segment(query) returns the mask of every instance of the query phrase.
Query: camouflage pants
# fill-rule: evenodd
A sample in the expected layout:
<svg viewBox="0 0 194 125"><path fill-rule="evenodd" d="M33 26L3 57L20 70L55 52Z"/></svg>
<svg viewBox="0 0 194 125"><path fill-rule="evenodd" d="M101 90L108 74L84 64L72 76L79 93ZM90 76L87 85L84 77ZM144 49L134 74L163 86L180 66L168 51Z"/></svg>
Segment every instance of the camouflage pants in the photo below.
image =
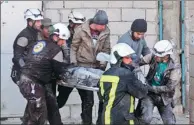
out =
<svg viewBox="0 0 194 125"><path fill-rule="evenodd" d="M25 125L42 125L46 124L47 118L50 123L50 125L62 125L61 118L57 104L56 99L51 90L50 87L46 86L42 86L41 84L37 83L36 83L24 75L21 75L20 83L18 85L21 93L26 100L27 98L27 105L24 113L23 122L22 124Z"/></svg>
<svg viewBox="0 0 194 125"><path fill-rule="evenodd" d="M136 110L136 114L141 124L150 124L152 120L153 116L153 110L155 106L157 107L160 115L162 119L164 124L175 124L176 122L175 116L172 109L172 105L171 104L165 105L163 104L162 99L162 98L158 96L154 96L154 95L152 96L148 94L149 95L144 98L139 100Z"/></svg>

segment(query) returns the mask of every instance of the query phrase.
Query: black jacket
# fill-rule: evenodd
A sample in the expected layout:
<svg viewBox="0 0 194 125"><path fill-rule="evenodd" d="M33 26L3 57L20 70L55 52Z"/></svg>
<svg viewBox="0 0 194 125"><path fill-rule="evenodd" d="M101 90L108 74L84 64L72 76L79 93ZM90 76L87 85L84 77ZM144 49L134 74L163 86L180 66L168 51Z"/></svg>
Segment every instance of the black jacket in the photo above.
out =
<svg viewBox="0 0 194 125"><path fill-rule="evenodd" d="M27 56L25 65L22 69L22 73L26 75L32 79L38 81L43 84L47 84L49 83L51 79L52 73L55 73L56 76L58 76L66 71L66 67L65 63L58 61L55 60L54 57L61 52L62 53L61 47L52 41L46 41L42 40L35 43L31 48ZM59 60L63 60L63 54L62 56L58 58L62 58Z"/></svg>
<svg viewBox="0 0 194 125"><path fill-rule="evenodd" d="M12 61L16 67L21 67L19 63L19 60L22 59L25 63L25 59L28 52L31 47L31 45L37 41L37 37L38 33L36 30L29 26L28 26L20 32L16 38L13 45L13 51L14 55L12 59ZM22 47L18 45L17 46L17 42L20 37L24 37L28 39L28 45L24 47Z"/></svg>
<svg viewBox="0 0 194 125"><path fill-rule="evenodd" d="M120 67L112 67L103 74L100 80L100 95L104 103L103 108L102 120L102 124L130 124L134 123L135 115L134 117L134 112L135 104L134 106L135 100L134 96L135 97L140 99L146 96L148 91L147 86L142 83L135 76L129 69Z"/></svg>

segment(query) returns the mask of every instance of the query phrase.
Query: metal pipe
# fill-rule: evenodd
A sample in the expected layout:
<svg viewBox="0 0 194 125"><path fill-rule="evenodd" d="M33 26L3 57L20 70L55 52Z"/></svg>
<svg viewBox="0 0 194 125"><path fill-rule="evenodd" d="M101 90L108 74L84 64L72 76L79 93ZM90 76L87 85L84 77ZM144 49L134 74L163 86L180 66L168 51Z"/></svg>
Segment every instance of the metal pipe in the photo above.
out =
<svg viewBox="0 0 194 125"><path fill-rule="evenodd" d="M181 48L182 52L181 55L181 59L182 75L181 81L182 83L182 101L183 109L187 108L186 107L186 91L185 76L185 26L184 22L185 12L184 13L185 9L184 5L184 0L181 0Z"/></svg>
<svg viewBox="0 0 194 125"><path fill-rule="evenodd" d="M159 0L158 4L159 10L159 40L162 40L163 38L163 4L162 0Z"/></svg>

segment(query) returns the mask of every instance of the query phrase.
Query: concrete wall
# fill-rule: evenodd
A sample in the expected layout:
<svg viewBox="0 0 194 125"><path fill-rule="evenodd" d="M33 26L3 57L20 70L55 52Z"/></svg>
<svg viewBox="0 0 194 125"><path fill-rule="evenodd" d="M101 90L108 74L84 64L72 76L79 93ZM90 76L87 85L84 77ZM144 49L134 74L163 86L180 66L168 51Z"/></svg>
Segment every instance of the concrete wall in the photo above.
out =
<svg viewBox="0 0 194 125"><path fill-rule="evenodd" d="M157 15L158 5L156 1L44 1L44 12L45 16L51 18L53 22L62 22L68 24L68 14L69 14L71 10L76 10L80 12L85 15L87 19L91 18L94 16L98 9L102 9L106 11L108 15L109 19L109 26L111 33L111 45L114 45L117 41L119 37L130 29L131 24L135 18L143 18L147 20L148 24L148 30L145 38L149 47L152 48L154 44L157 40L158 34L158 24L157 26L158 20ZM67 104L62 110L61 108L62 117L68 117L75 118L80 117L81 107L81 101L79 96L76 90L71 93L71 94L68 101L67 100ZM95 103L93 115L95 117L97 116L98 106L98 99L96 95L95 97Z"/></svg>
<svg viewBox="0 0 194 125"><path fill-rule="evenodd" d="M26 26L26 22L24 19L24 11L28 8L39 8L41 9L42 2L40 1L5 1L5 2L1 4L1 116L14 114L20 114L22 115L24 110L26 101L24 99L20 93L18 88L12 81L10 77L12 62L11 60L13 56L13 50L12 48L14 40L17 34Z"/></svg>
<svg viewBox="0 0 194 125"><path fill-rule="evenodd" d="M180 1L163 1L163 39L166 39L171 40L175 43L177 47L177 52L180 48L180 19L179 21L180 15ZM174 109L175 112L179 113L179 114L183 112L181 102L181 82L176 88L174 99L177 106ZM180 57L177 55L173 56L180 62Z"/></svg>
<svg viewBox="0 0 194 125"><path fill-rule="evenodd" d="M186 52L187 64L191 64L186 66L189 72L189 74L186 74L187 78L190 82L190 84L187 84L187 89L190 90L188 95L190 95L189 98L190 98L189 101L190 120L190 123L193 124L194 124L194 96L193 92L194 86L194 67L191 65L194 64L194 24L193 26L194 18L194 2L192 1L186 1L185 7L185 16L186 32L186 49L185 47Z"/></svg>

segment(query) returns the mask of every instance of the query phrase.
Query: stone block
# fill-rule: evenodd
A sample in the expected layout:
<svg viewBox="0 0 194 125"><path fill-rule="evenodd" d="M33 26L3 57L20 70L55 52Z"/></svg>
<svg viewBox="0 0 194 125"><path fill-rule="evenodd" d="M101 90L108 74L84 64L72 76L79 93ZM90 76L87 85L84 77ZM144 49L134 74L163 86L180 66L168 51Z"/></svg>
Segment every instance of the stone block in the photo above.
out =
<svg viewBox="0 0 194 125"><path fill-rule="evenodd" d="M81 105L79 104L74 104L70 105L70 114L71 118L78 118L82 116L80 116L81 112Z"/></svg>
<svg viewBox="0 0 194 125"><path fill-rule="evenodd" d="M56 9L63 8L63 1L44 1L44 7L47 9Z"/></svg>
<svg viewBox="0 0 194 125"><path fill-rule="evenodd" d="M145 18L145 9L122 9L122 21L133 21L138 18L146 19Z"/></svg>
<svg viewBox="0 0 194 125"><path fill-rule="evenodd" d="M145 38L147 45L149 48L153 48L153 47L158 40L158 39L157 35L146 35Z"/></svg>
<svg viewBox="0 0 194 125"><path fill-rule="evenodd" d="M131 22L110 22L109 24L110 30L112 35L122 35L127 32L130 28L131 26Z"/></svg>
<svg viewBox="0 0 194 125"><path fill-rule="evenodd" d="M194 10L189 10L189 16L188 14L189 18L188 16L189 20L189 25L188 23L189 27L188 26L189 29L187 30L192 31L194 31L194 22L193 24L194 20Z"/></svg>
<svg viewBox="0 0 194 125"><path fill-rule="evenodd" d="M187 2L186 7L188 7L189 10L194 10L194 1L185 1Z"/></svg>
<svg viewBox="0 0 194 125"><path fill-rule="evenodd" d="M62 9L64 10L60 10L61 17L61 21L64 22L68 22L68 15L70 14L71 10L69 9Z"/></svg>
<svg viewBox="0 0 194 125"><path fill-rule="evenodd" d="M190 99L194 100L194 95L193 91L194 87L194 77L190 77L190 90L189 91L190 95Z"/></svg>
<svg viewBox="0 0 194 125"><path fill-rule="evenodd" d="M190 66L190 76L194 77L194 66ZM190 62L189 62L191 65L194 64L194 55L190 55L190 59L189 57Z"/></svg>
<svg viewBox="0 0 194 125"><path fill-rule="evenodd" d="M190 109L189 107L190 115L190 122L193 123L194 123L194 100L191 100L190 98Z"/></svg>
<svg viewBox="0 0 194 125"><path fill-rule="evenodd" d="M60 109L61 118L63 119L68 118L70 118L70 107L68 106L64 106L64 107Z"/></svg>
<svg viewBox="0 0 194 125"><path fill-rule="evenodd" d="M118 7L127 8L131 8L133 4L133 1L109 1L109 7L113 8L116 7L117 8Z"/></svg>
<svg viewBox="0 0 194 125"><path fill-rule="evenodd" d="M83 8L107 8L109 6L109 2L107 1L83 1Z"/></svg>
<svg viewBox="0 0 194 125"><path fill-rule="evenodd" d="M83 2L81 1L64 1L64 7L67 8L81 8L83 6Z"/></svg>
<svg viewBox="0 0 194 125"><path fill-rule="evenodd" d="M158 19L158 13L157 9L146 9L146 21L157 21Z"/></svg>
<svg viewBox="0 0 194 125"><path fill-rule="evenodd" d="M60 14L59 10L45 10L44 15L46 17L51 19L53 23L54 22L60 22Z"/></svg>
<svg viewBox="0 0 194 125"><path fill-rule="evenodd" d="M186 73L186 85L190 85L190 76L188 70Z"/></svg>
<svg viewBox="0 0 194 125"><path fill-rule="evenodd" d="M173 107L173 111L176 115L180 115L183 114L183 109L182 105L176 105L174 109Z"/></svg>
<svg viewBox="0 0 194 125"><path fill-rule="evenodd" d="M86 18L86 19L93 18L96 13L96 9L72 9L79 12L83 14Z"/></svg>
<svg viewBox="0 0 194 125"><path fill-rule="evenodd" d="M163 1L163 9L172 9L173 7L173 1Z"/></svg>
<svg viewBox="0 0 194 125"><path fill-rule="evenodd" d="M146 34L155 35L159 34L158 33L158 26L156 22L147 22L147 30Z"/></svg>
<svg viewBox="0 0 194 125"><path fill-rule="evenodd" d="M133 1L133 8L147 8L145 9L152 8L157 8L158 2L156 1Z"/></svg>
<svg viewBox="0 0 194 125"><path fill-rule="evenodd" d="M112 47L116 44L118 40L118 36L114 35L111 35L110 37L111 47Z"/></svg>
<svg viewBox="0 0 194 125"><path fill-rule="evenodd" d="M190 54L194 55L194 33L190 33L189 47L190 53Z"/></svg>
<svg viewBox="0 0 194 125"><path fill-rule="evenodd" d="M121 21L121 9L115 9L117 8L113 9L108 9L110 8L103 9L99 8L97 11L100 9L101 10L103 10L107 13L109 21Z"/></svg>

